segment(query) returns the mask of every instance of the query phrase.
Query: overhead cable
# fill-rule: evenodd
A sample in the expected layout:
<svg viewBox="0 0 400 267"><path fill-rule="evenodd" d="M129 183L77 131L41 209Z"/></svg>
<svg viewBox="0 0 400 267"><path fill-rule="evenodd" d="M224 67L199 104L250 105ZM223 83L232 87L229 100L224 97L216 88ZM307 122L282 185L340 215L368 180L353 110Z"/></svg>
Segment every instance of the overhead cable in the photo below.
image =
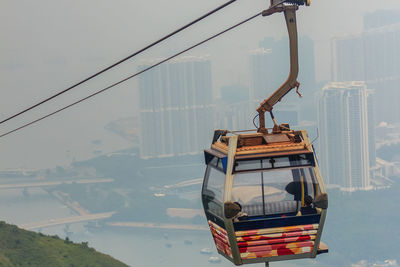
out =
<svg viewBox="0 0 400 267"><path fill-rule="evenodd" d="M0 125L33 109L61 95L82 84L98 76L103 73L132 58L136 56L150 48L162 42L176 34L191 26L218 11L226 7L231 4L238 0L231 0L212 10L200 17L187 24L156 41L139 50L134 53L115 63L107 67L85 79L57 93L19 112L7 118L0 121Z"/></svg>
<svg viewBox="0 0 400 267"><path fill-rule="evenodd" d="M93 97L110 89L143 73L152 69L157 66L166 62L180 55L201 45L229 31L241 25L254 19L262 14L262 11L228 28L188 48L154 64L144 69L121 80L94 93L87 96L62 108L48 114L35 120L25 124L21 126L10 131L0 135L0 138L4 137L10 134L20 130L24 128L40 121L51 116L82 102Z"/></svg>

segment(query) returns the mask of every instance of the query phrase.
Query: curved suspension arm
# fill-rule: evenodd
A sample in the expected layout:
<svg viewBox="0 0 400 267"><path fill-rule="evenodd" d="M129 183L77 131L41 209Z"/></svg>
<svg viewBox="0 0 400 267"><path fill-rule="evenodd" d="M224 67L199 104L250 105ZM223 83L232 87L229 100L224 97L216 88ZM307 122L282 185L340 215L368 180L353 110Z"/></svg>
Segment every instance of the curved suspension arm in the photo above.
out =
<svg viewBox="0 0 400 267"><path fill-rule="evenodd" d="M270 112L272 119L274 123L274 132L279 132L279 127L277 124L272 112L273 106L278 102L290 91L294 88L297 88L296 92L301 96L298 92L298 89L300 85L297 79L299 69L298 58L298 41L297 34L296 15L297 5L281 5L264 11L262 16L267 16L273 14L277 12L284 12L285 17L289 36L290 52L290 72L288 77L286 81L268 98L263 101L257 109L257 111L259 114L259 119L260 123L258 131L266 133L267 131L265 127L265 113L266 111Z"/></svg>

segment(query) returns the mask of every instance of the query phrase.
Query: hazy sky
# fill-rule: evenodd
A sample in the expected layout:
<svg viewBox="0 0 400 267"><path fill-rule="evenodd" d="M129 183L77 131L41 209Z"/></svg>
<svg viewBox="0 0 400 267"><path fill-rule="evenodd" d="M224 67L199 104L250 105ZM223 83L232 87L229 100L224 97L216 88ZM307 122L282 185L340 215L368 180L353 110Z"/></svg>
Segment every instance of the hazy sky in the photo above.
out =
<svg viewBox="0 0 400 267"><path fill-rule="evenodd" d="M0 120L43 98L61 90L126 56L193 19L225 2L221 0L186 1L180 0L163 1L159 0L136 1L132 0L86 0L82 1L60 0L43 0L39 1L23 0L0 0L0 30L1 34L0 51ZM53 167L57 164L68 164L73 157L78 160L91 157L94 149L109 152L127 147L130 143L103 129L107 123L118 118L138 115L135 79L127 83L91 100L10 136L0 139L0 169L21 167L32 168ZM201 23L111 72L19 119L0 126L1 133L86 95L136 71L140 60L170 55L266 8L270 2L265 0L239 0L234 4ZM318 80L329 80L330 66L330 38L340 35L361 32L363 24L362 14L379 9L400 9L400 0L334 0L313 0L311 7L302 7L298 14L298 26L300 35L308 35L315 41L316 63L316 76ZM249 86L248 54L267 36L278 38L287 35L282 13L266 18L261 17L187 54L190 55L209 55L212 62L214 92L222 86L237 83ZM92 144L97 138L103 141L101 145Z"/></svg>

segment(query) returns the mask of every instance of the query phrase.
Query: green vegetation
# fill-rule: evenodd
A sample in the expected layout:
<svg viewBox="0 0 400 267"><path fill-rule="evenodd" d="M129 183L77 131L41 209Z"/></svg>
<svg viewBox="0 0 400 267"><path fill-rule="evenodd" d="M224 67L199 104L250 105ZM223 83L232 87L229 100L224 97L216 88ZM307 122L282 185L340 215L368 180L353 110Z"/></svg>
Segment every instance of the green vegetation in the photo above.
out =
<svg viewBox="0 0 400 267"><path fill-rule="evenodd" d="M117 266L128 266L116 260L109 256L98 252L88 246L87 241L80 244L73 243L67 237L65 241L56 236L47 236L42 234L24 230L12 225L7 224L4 222L0 221L0 267L17 266L39 266L43 267L50 266Z"/></svg>

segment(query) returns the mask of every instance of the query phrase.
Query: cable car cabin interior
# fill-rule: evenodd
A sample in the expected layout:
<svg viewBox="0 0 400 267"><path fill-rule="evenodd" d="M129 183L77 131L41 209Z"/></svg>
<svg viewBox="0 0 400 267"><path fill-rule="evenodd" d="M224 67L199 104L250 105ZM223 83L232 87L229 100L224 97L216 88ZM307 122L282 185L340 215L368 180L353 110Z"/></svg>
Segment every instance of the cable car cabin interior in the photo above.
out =
<svg viewBox="0 0 400 267"><path fill-rule="evenodd" d="M317 255L328 250L320 241L326 214L328 200L322 179L320 175L313 149L308 139L306 131L293 131L289 130L278 133L246 133L228 136L226 131L217 130L214 134L213 142L210 149L205 150L206 169L202 191L202 199L205 212L216 247L219 253L238 265L249 263L264 262L304 258L313 258Z"/></svg>

